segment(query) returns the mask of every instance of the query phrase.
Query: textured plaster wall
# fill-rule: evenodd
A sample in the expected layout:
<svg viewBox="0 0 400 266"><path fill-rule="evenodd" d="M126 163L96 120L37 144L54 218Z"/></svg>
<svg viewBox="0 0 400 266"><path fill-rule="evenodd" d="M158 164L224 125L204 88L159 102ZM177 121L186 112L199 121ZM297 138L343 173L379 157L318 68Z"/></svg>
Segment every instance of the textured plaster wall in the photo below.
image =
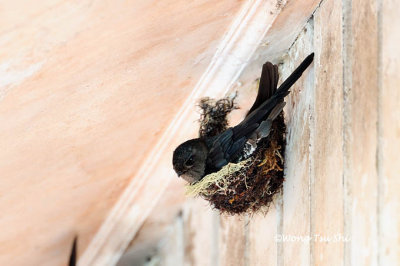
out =
<svg viewBox="0 0 400 266"><path fill-rule="evenodd" d="M0 265L65 265L74 235L79 234L79 256L80 258L120 196L134 176L207 67L220 40L238 13L243 3L239 1L85 1L0 1L0 228Z"/></svg>

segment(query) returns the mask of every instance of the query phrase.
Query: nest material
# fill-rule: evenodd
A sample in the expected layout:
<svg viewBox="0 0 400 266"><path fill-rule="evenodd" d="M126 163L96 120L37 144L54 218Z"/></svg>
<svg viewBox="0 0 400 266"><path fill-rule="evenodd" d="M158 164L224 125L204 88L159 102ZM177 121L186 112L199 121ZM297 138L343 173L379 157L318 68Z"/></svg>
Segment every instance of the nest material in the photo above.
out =
<svg viewBox="0 0 400 266"><path fill-rule="evenodd" d="M239 108L235 103L235 99L237 95L236 93L231 97L223 98L217 101L213 99L207 97L200 100L199 106L201 109L200 123L199 136L202 137L211 137L219 134L223 132L228 126L228 122L227 115L233 110Z"/></svg>
<svg viewBox="0 0 400 266"><path fill-rule="evenodd" d="M261 210L267 210L275 195L281 190L284 179L283 172L284 165L285 139L286 127L284 123L283 112L273 122L271 133L267 138L260 141L257 148L251 157L243 161L236 164L230 163L217 172L206 176L200 181L194 184L187 186L187 194L193 196L200 196L209 201L212 206L222 212L230 214L251 213ZM232 110L237 108L234 102L235 97L231 98L225 98L218 101L214 101L208 98L202 99L200 105L202 110L201 119L200 136L214 136L224 131L228 126L227 116Z"/></svg>

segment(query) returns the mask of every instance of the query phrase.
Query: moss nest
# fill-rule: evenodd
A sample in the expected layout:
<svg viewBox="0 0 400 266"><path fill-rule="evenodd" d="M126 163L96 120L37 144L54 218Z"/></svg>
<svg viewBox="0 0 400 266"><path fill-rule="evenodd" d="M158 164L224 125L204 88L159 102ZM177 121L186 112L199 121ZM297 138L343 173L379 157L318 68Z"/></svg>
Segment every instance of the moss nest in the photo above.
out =
<svg viewBox="0 0 400 266"><path fill-rule="evenodd" d="M198 182L187 186L187 195L194 196L200 196L209 201L212 207L228 214L253 213L260 211L267 211L270 204L273 200L275 195L281 190L284 179L284 166L285 136L286 128L284 121L283 112L274 120L270 135L266 138L261 140L252 156L245 160L238 163L230 163L217 172L208 175ZM208 99L201 99L200 105L202 112L201 119L200 136L212 136L223 132L227 127L227 116L232 110L237 108L234 102L236 96L216 101Z"/></svg>
<svg viewBox="0 0 400 266"><path fill-rule="evenodd" d="M237 93L236 93L230 97L223 98L217 101L213 99L207 97L200 99L199 106L201 110L200 120L199 118L200 126L199 133L200 137L211 137L219 134L223 132L228 126L228 121L227 116L231 111L235 109L239 109L235 102L236 96L237 98Z"/></svg>

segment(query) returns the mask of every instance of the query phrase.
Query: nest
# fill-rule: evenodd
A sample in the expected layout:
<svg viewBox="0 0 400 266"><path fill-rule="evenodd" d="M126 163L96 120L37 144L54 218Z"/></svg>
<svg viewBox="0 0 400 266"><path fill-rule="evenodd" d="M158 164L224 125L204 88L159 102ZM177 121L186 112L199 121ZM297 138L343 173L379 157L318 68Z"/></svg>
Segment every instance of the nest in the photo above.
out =
<svg viewBox="0 0 400 266"><path fill-rule="evenodd" d="M200 137L211 137L219 134L223 132L228 126L228 122L227 115L233 110L239 107L235 104L235 100L237 95L236 93L231 97L227 97L216 101L213 99L207 97L200 99L199 107L201 108L200 125L199 133Z"/></svg>
<svg viewBox="0 0 400 266"><path fill-rule="evenodd" d="M284 179L283 171L284 165L285 139L286 127L284 123L283 112L273 121L272 130L268 137L260 141L257 148L251 157L236 164L230 163L217 172L208 175L198 182L187 186L187 194L193 196L200 196L209 201L213 208L217 209L224 213L232 214L249 213L254 213L261 210L266 211L273 200L275 195L281 190ZM223 132L227 127L227 116L232 110L237 108L234 102L235 97L216 101L206 98L201 100L200 105L202 112L200 120L201 125L200 130L200 136L212 136Z"/></svg>

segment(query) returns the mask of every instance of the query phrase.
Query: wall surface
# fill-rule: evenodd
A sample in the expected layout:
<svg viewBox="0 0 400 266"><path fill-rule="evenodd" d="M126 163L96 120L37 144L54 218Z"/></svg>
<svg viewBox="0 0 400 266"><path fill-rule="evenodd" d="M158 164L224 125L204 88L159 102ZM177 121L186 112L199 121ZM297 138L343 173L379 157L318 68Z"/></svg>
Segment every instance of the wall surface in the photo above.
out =
<svg viewBox="0 0 400 266"><path fill-rule="evenodd" d="M141 165L184 102L209 64L221 38L243 5L240 1L139 1L0 1L0 209L2 214L0 218L0 265L65 265L74 235L79 235L79 253L80 257L129 183L134 180Z"/></svg>
<svg viewBox="0 0 400 266"><path fill-rule="evenodd" d="M396 153L400 148L400 115L398 108L400 101L400 53L397 45L400 41L399 19L400 5L397 1L344 1L324 0L317 8L281 61L280 70L281 82L309 52L315 51L314 64L295 85L287 99L285 117L288 128L285 161L285 181L282 193L278 196L266 215L258 214L253 216L225 217L211 210L201 198L186 202L182 215L178 216L170 232L159 245L159 253L153 256L163 265L398 265L400 258L400 196L395 192L400 190L400 160ZM179 243L179 256L170 252L171 243ZM250 86L240 88L239 93L247 95ZM248 105L242 103L245 110Z"/></svg>

